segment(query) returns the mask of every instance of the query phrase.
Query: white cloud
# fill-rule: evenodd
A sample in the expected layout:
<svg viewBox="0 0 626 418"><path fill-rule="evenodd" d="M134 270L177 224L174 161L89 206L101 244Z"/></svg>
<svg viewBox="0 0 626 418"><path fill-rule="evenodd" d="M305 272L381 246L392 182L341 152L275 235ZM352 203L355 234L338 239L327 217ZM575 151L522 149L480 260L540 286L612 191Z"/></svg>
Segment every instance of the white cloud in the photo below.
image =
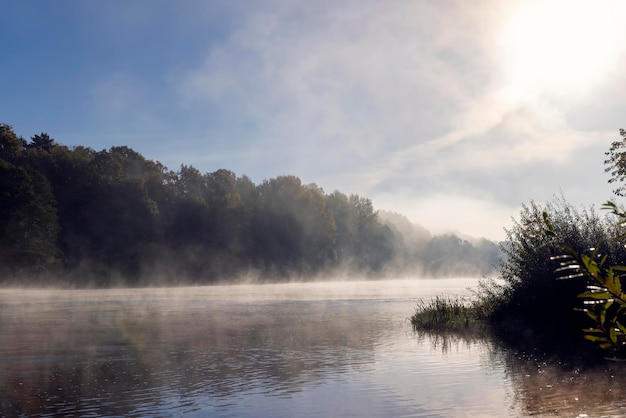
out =
<svg viewBox="0 0 626 418"><path fill-rule="evenodd" d="M482 0L476 3L463 0L401 0L390 2L363 0L299 2L281 0L193 1L173 4L161 2L143 13L141 4L119 7L88 3L78 8L60 9L67 22L76 22L77 51L61 51L89 62L87 66L67 67L66 55L56 54L50 62L68 73L43 72L35 85L53 84L73 93L67 101L43 88L15 100L15 107L36 102L42 110L59 97L59 112L37 112L57 126L65 125L52 117L63 111L81 122L70 142L100 147L124 143L176 170L180 163L193 164L203 172L225 167L258 181L281 174L294 174L325 189L359 193L392 210L419 214L444 229L443 208L430 214L419 208L464 207L463 222L470 226L473 214L486 222L489 208L504 214L531 198L541 201L562 190L567 198L592 204L610 197L602 162L610 141L616 139L626 113L626 64L622 2L609 0L598 6L590 0ZM534 12L540 17L536 24L545 32L536 37ZM96 80L100 81L86 94L79 90ZM591 7L588 17L579 6ZM569 38L564 32L581 29ZM564 62L566 70L552 71ZM510 42L511 24L516 42ZM607 26L594 31L599 21ZM575 64L585 71L573 73ZM603 36L591 40L582 35Z"/></svg>
<svg viewBox="0 0 626 418"><path fill-rule="evenodd" d="M562 91L521 97L512 95L500 38L506 21L519 2L484 1L478 5L462 1L441 2L327 2L307 4L305 13L297 5L275 2L273 7L250 10L239 29L221 43L212 45L202 65L190 71L180 85L181 96L190 108L207 105L218 106L224 117L216 131L228 137L234 123L250 127L249 136L239 147L239 173L251 174L246 167L267 177L290 172L325 188L360 193L392 209L393 196L412 195L416 198L396 198L409 211L412 206L462 206L470 210L462 223L470 226L469 218L476 215L476 225L498 220L529 198L548 199L562 188L580 193L577 184L604 181L601 164L588 162L592 152L600 152L610 130L618 127L597 126L586 132L571 126L571 112L579 111ZM425 211L411 210L441 224L449 214L444 209L427 216ZM573 173L573 179L560 179L560 173ZM585 167L586 171L571 169L571 165ZM501 215L489 216L490 209ZM601 103L593 111L601 111Z"/></svg>
<svg viewBox="0 0 626 418"><path fill-rule="evenodd" d="M270 15L265 11L252 14L245 25L222 44L213 46L202 66L189 73L181 85L181 95L188 104L217 103L240 115L256 129L250 135L258 140L250 146L260 146L273 152L285 151L284 167L297 171L304 165L306 170L311 156L316 154L318 162L330 159L329 169L337 173L355 168L349 165L351 155L357 164L369 163L388 150L400 150L446 131L451 125L458 111L490 81L483 61L488 58L484 39L460 49L455 43L466 41L470 35L487 36L484 16L476 16L473 9L460 2L448 5L454 12L425 3L399 2L392 6L376 2L349 3L341 4L321 4L301 24L289 21L296 9L288 6Z"/></svg>

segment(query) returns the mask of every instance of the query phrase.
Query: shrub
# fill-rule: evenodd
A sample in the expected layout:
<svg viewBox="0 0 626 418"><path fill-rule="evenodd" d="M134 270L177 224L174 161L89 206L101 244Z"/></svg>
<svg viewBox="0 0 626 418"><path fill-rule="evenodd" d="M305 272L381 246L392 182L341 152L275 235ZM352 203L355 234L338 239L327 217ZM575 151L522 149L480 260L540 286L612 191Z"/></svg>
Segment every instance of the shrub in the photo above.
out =
<svg viewBox="0 0 626 418"><path fill-rule="evenodd" d="M578 252L566 245L561 244L563 254L556 257L560 267L555 271L567 278L573 278L584 277L587 281L586 291L579 294L578 298L584 300L584 306L578 310L585 313L592 325L583 329L585 339L596 343L599 348L612 352L613 358L626 358L626 296L622 288L622 275L626 270L626 266L620 265L611 265L607 263L608 255L600 253L596 247L584 253ZM609 201L603 207L618 217L617 227L623 227L626 223L626 213L614 203ZM546 213L547 234L554 235L553 227ZM626 238L626 233L621 233L615 240Z"/></svg>
<svg viewBox="0 0 626 418"><path fill-rule="evenodd" d="M515 220L512 228L507 231L507 238L502 248L506 256L500 267L500 276L504 284L498 290L499 300L490 320L500 335L516 341L536 337L551 345L563 345L580 341L582 328L588 327L587 318L574 310L581 307L581 300L576 297L586 289L587 278L580 275L567 281L555 275L554 271L558 266L553 257L560 254L563 245L581 254L592 248L605 255L611 264L623 264L624 255L619 243L610 238L616 235L615 225L605 217L600 217L593 208L577 210L560 196L542 207L534 202L522 207L519 220ZM547 218L551 221L552 236L545 234ZM478 296L485 298L485 291Z"/></svg>

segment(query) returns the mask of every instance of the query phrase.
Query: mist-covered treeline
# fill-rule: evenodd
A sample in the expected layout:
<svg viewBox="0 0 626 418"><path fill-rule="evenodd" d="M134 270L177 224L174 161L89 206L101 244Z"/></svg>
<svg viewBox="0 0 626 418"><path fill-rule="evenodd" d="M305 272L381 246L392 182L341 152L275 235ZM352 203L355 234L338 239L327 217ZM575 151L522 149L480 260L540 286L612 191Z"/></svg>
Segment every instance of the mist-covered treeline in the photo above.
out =
<svg viewBox="0 0 626 418"><path fill-rule="evenodd" d="M311 277L343 271L349 274L421 274L433 276L489 273L498 262L500 252L494 243L484 240L471 243L454 235L432 236L399 215L375 211L370 200L357 195L346 195L338 191L328 194L314 184L305 185L296 176L281 176L255 184L248 178L223 169L204 174L191 166L183 165L176 173L124 146L98 151L86 147L61 145L44 133L31 137L29 142L17 136L10 125L0 124L0 280L13 283L62 279L74 285L205 283L249 277L265 280L293 277Z"/></svg>

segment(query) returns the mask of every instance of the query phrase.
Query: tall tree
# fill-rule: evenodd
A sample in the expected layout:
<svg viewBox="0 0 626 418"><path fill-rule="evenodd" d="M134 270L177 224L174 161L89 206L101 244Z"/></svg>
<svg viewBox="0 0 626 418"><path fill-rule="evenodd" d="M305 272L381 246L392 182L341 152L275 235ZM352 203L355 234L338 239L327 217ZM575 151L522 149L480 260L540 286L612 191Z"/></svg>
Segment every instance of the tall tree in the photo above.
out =
<svg viewBox="0 0 626 418"><path fill-rule="evenodd" d="M43 133L37 135L31 136L31 143L27 145L27 148L32 149L49 152L56 144L55 140L46 133L41 132Z"/></svg>
<svg viewBox="0 0 626 418"><path fill-rule="evenodd" d="M57 261L58 252L57 245L57 238L59 230L56 208L56 203L49 183L41 174L31 169L21 167L17 167L6 161L0 160L0 266L8 267L11 273L31 273L44 270Z"/></svg>
<svg viewBox="0 0 626 418"><path fill-rule="evenodd" d="M620 184L613 191L616 195L621 197L625 195L626 189L626 129L620 129L619 132L622 140L614 141L611 145L609 150L605 154L609 157L604 162L608 167L605 168L605 172L610 173L611 177L608 182L611 183L615 183Z"/></svg>
<svg viewBox="0 0 626 418"><path fill-rule="evenodd" d="M324 198L320 191L314 188L302 185L301 180L294 176L279 176L279 177L265 181L258 187L259 207L252 221L251 235L256 261L262 268L277 269L283 274L288 274L291 270L298 273L313 272L320 269L332 256L336 231L332 215L326 207Z"/></svg>
<svg viewBox="0 0 626 418"><path fill-rule="evenodd" d="M2 123L0 126L0 159L3 159L7 161L13 162L22 156L22 152L26 145L25 141L17 136L13 130L12 126L7 124Z"/></svg>

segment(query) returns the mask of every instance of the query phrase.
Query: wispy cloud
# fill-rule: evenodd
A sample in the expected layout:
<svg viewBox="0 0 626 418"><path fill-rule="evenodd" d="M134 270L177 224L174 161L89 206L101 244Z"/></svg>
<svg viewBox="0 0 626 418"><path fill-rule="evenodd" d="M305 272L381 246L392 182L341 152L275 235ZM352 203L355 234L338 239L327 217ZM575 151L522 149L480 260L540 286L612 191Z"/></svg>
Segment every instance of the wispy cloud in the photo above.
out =
<svg viewBox="0 0 626 418"><path fill-rule="evenodd" d="M487 35L483 20L461 1L448 4L454 12L426 3L397 2L392 6L375 2L346 3L340 5L328 3L318 5L310 14L293 18L298 8L286 6L270 13L263 11L251 14L244 25L222 44L213 46L201 67L190 72L180 85L184 101L199 106L218 103L221 108L228 108L242 119L231 121L255 127L250 136L272 152L286 152L284 168L295 170L307 165L307 160L316 157L318 163L329 160L328 169L335 173L355 168L349 163L370 164L384 152L398 151L438 136L449 130L461 111L490 83L484 61L488 59L486 42L479 38ZM457 48L456 43L464 40L468 48ZM466 42L471 36L479 42Z"/></svg>
<svg viewBox="0 0 626 418"><path fill-rule="evenodd" d="M158 5L145 11L153 2L137 2L120 8L94 2L57 12L66 24L77 22L65 39L73 39L81 54L71 55L76 66L89 62L66 79L80 78L81 86L92 85L85 100L77 91L73 97L80 102L66 112L81 111L81 130L72 141L83 144L87 127L96 147L126 144L176 170L180 163L193 164L203 172L225 167L256 181L282 174L295 174L330 191L356 192L373 199L377 207L403 212L428 227L485 230L499 230L529 197L542 201L563 190L566 197L595 204L611 196L602 167L603 153L623 122L626 111L626 45L622 41L626 29L611 26L625 9L620 3L607 0L603 8L588 0L576 1L570 12L554 17L540 13L557 11L571 3L564 0L400 1L386 2L367 0L297 2L282 0L227 2L195 1L173 4L156 0ZM570 63L563 81L553 69L565 61ZM600 69L583 60L600 56L605 62ZM602 54L575 55L578 46L582 52L600 46ZM585 36L573 36L576 46L564 32L577 27ZM551 23L563 33L550 37ZM607 27L593 33L593 26L607 22ZM573 74L577 62L583 71ZM465 209L453 216L455 207ZM601 33L606 39L590 37Z"/></svg>
<svg viewBox="0 0 626 418"><path fill-rule="evenodd" d="M598 151L598 143L607 144L607 129L582 131L572 126L564 98L558 94L512 97L506 70L506 54L502 52L504 25L519 4L515 2L482 1L479 7L462 1L428 2L400 2L391 3L369 2L324 2L308 5L306 11L285 2L272 3L276 6L249 10L244 23L223 42L212 46L202 65L188 72L180 84L180 96L188 106L218 106L225 115L217 131L226 135L234 129L229 123L250 128L240 146L241 167L256 167L267 176L290 172L332 188L363 193L392 207L392 195L407 208L425 201L453 202L448 196L457 196L457 204L475 207L479 213L493 211L512 214L528 195L543 199L559 192L555 181L546 181L545 175L556 176L572 165L592 166L601 172L601 163L584 161L586 150ZM615 109L621 109L622 100L616 100Z"/></svg>

